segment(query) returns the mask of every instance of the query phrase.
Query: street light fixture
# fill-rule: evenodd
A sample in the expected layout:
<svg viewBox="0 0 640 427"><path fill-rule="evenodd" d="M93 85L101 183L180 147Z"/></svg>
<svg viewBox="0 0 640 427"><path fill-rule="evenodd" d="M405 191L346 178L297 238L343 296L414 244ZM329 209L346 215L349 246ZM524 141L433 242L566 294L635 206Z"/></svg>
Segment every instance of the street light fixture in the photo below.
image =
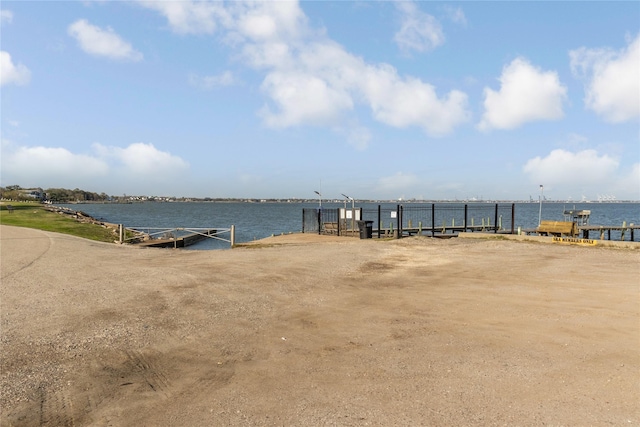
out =
<svg viewBox="0 0 640 427"><path fill-rule="evenodd" d="M320 192L316 191L313 192L316 193L319 197L319 208L321 211L322 205L322 196Z"/></svg>
<svg viewBox="0 0 640 427"><path fill-rule="evenodd" d="M355 207L354 204L355 202L353 198L344 194L345 193L341 193L343 197L344 196L347 199L352 201L352 211ZM345 204L345 208L346 210L346 206ZM345 202L346 204L346 201Z"/></svg>

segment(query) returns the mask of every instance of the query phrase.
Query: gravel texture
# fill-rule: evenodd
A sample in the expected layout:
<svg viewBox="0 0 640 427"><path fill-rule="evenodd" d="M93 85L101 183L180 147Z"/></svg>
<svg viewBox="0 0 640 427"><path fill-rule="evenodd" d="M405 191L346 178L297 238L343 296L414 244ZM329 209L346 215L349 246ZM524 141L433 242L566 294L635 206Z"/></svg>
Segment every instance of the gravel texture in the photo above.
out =
<svg viewBox="0 0 640 427"><path fill-rule="evenodd" d="M231 250L209 251L139 248L98 243L59 234L0 225L1 259L0 318L1 324L0 398L1 426L211 426L215 425L460 426L640 426L640 250L477 239L440 240L420 237L388 241L302 235L279 236Z"/></svg>

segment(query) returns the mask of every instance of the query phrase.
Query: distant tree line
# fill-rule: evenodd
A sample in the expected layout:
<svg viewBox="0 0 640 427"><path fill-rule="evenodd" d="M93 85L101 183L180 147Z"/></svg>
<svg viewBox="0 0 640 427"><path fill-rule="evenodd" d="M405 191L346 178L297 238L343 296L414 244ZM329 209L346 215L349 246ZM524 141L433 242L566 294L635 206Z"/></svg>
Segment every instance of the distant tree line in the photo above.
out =
<svg viewBox="0 0 640 427"><path fill-rule="evenodd" d="M5 187L0 187L0 198L9 200L22 201L49 201L55 203L59 203L83 201L104 201L111 200L111 197L103 192L99 194L94 192L85 191L77 188L72 190L60 188L51 188L43 190L42 188L23 188L18 185L12 185Z"/></svg>

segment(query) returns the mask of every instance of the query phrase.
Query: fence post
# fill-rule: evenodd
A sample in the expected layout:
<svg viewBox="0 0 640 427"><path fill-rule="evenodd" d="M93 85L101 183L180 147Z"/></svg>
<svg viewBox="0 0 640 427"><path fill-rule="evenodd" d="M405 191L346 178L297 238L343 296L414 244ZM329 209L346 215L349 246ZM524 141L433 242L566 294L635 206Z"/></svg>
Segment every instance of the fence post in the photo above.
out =
<svg viewBox="0 0 640 427"><path fill-rule="evenodd" d="M512 203L511 210L511 234L514 234L515 213L515 203ZM520 234L520 232L517 233Z"/></svg>
<svg viewBox="0 0 640 427"><path fill-rule="evenodd" d="M495 208L495 218L494 222L495 226L495 231L494 231L497 235L498 231L498 203L496 203Z"/></svg>
<svg viewBox="0 0 640 427"><path fill-rule="evenodd" d="M317 213L317 217L318 233L320 236L321 232L321 224L322 226L321 219L321 209L318 209Z"/></svg>
<svg viewBox="0 0 640 427"><path fill-rule="evenodd" d="M403 217L402 219L403 213L403 207L402 205L398 205L398 212L397 216L398 224L398 234L397 238L399 239L402 238L403 230Z"/></svg>
<svg viewBox="0 0 640 427"><path fill-rule="evenodd" d="M124 229L123 224L119 224L119 243L122 244L123 244L124 240Z"/></svg>
<svg viewBox="0 0 640 427"><path fill-rule="evenodd" d="M436 204L432 203L432 212L431 231L432 237L435 237L435 205Z"/></svg>
<svg viewBox="0 0 640 427"><path fill-rule="evenodd" d="M378 208L378 219L377 217L378 223L378 237L380 240L381 234L381 230L383 227L381 220L381 206L379 203Z"/></svg>
<svg viewBox="0 0 640 427"><path fill-rule="evenodd" d="M464 206L464 221L463 225L464 229L463 231L467 231L468 212L468 206L466 203Z"/></svg>
<svg viewBox="0 0 640 427"><path fill-rule="evenodd" d="M235 245L235 225L231 225L230 234L230 239L231 247L233 248Z"/></svg>

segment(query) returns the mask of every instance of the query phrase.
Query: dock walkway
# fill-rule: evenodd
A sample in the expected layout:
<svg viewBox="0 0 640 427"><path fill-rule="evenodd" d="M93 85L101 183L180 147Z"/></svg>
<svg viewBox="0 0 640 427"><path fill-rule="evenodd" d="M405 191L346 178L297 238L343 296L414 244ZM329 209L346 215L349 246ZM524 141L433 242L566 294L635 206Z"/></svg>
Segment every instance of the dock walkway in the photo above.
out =
<svg viewBox="0 0 640 427"><path fill-rule="evenodd" d="M619 226L601 225L577 225L578 234L584 239L588 239L593 238L593 232L597 232L599 240L612 240L612 232L619 233L619 240L624 241L628 235L630 241L635 241L636 230L640 230L640 225L629 224L631 225L623 224ZM539 234L537 229L526 229L521 230L522 234L533 235Z"/></svg>

